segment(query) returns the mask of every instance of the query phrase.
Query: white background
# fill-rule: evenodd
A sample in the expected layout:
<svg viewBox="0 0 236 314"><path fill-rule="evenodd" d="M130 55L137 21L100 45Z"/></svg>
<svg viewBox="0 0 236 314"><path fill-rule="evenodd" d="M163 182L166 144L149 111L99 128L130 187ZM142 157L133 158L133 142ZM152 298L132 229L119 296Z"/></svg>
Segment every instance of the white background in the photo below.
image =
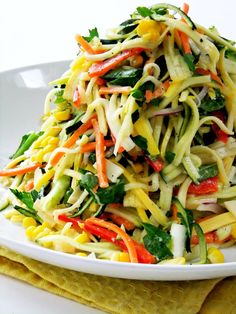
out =
<svg viewBox="0 0 236 314"><path fill-rule="evenodd" d="M129 14L138 6L147 6L159 1L151 0L53 0L0 0L0 71L21 66L44 62L68 59L72 59L78 50L73 36L78 32L82 34L87 34L87 29L96 26L101 31L114 26L127 18ZM236 16L235 15L235 0L189 0L190 8L190 16L200 24L207 26L214 24L218 26L223 35L233 39L234 33ZM181 7L183 1L172 0L168 1ZM159 0L160 3L165 1Z"/></svg>
<svg viewBox="0 0 236 314"><path fill-rule="evenodd" d="M155 0L121 0L117 1L111 0L37 0L0 0L0 71L33 64L59 60L72 59L77 52L77 48L74 37L77 32L86 35L87 29L97 26L100 33L104 33L107 28L114 26L128 18L128 14L132 12L137 6L147 6L155 3ZM95 312L76 303L47 293L12 279L0 275L0 314L21 314L42 313L47 314L82 313L86 314ZM189 0L191 17L200 24L207 26L216 25L221 34L227 38L236 39L236 9L235 0ZM182 6L182 1L169 1L174 4Z"/></svg>

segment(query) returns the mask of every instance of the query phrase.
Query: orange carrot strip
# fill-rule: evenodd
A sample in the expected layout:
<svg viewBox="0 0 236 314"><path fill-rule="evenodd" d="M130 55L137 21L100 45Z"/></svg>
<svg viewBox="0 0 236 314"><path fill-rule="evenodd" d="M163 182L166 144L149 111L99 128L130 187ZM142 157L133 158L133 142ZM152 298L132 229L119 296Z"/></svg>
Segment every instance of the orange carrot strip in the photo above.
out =
<svg viewBox="0 0 236 314"><path fill-rule="evenodd" d="M134 244L133 240L128 236L126 232L125 232L120 228L114 224L97 218L90 218L85 221L96 225L99 226L106 228L112 231L113 231L119 235L124 242L128 250L130 261L134 263L138 263L137 253Z"/></svg>
<svg viewBox="0 0 236 314"><path fill-rule="evenodd" d="M81 145L80 152L82 153L95 151L96 147L96 142L91 142L86 144L85 143L82 147ZM105 147L111 147L115 145L113 141L111 140L105 140L104 143Z"/></svg>
<svg viewBox="0 0 236 314"><path fill-rule="evenodd" d="M102 87L99 89L99 93L100 95L111 94L129 94L131 92L132 88L128 86L116 86L112 87Z"/></svg>
<svg viewBox="0 0 236 314"><path fill-rule="evenodd" d="M118 153L121 153L125 151L125 150L121 145L118 150ZM111 133L112 141L113 139L114 145L116 143L116 139L114 135Z"/></svg>
<svg viewBox="0 0 236 314"><path fill-rule="evenodd" d="M25 191L27 192L31 191L34 187L34 182L35 181L31 180L27 182L25 186Z"/></svg>
<svg viewBox="0 0 236 314"><path fill-rule="evenodd" d="M104 137L102 133L100 131L98 122L96 119L92 119L92 124L95 132L96 138L96 165L99 183L100 188L104 188L108 187L108 181L106 173L106 167L105 152L104 150L105 146Z"/></svg>
<svg viewBox="0 0 236 314"><path fill-rule="evenodd" d="M170 84L169 80L166 80L166 81L159 85L153 92L150 90L146 90L145 94L146 102L149 103L152 99L157 98L162 96L168 88Z"/></svg>
<svg viewBox="0 0 236 314"><path fill-rule="evenodd" d="M189 6L186 2L185 4L184 2L182 10L185 14L188 14L189 10Z"/></svg>
<svg viewBox="0 0 236 314"><path fill-rule="evenodd" d="M89 129L92 127L92 118L93 120L96 116L96 114L95 114L85 123L80 126L73 134L70 138L68 138L66 142L63 145L64 148L69 148L73 146L79 137L79 136L83 134ZM51 165L54 166L58 163L64 154L64 152L59 152L52 158L51 163Z"/></svg>
<svg viewBox="0 0 236 314"><path fill-rule="evenodd" d="M173 220L177 220L178 218L177 213L178 215L178 212L177 208L175 204L173 204L172 207L172 218Z"/></svg>
<svg viewBox="0 0 236 314"><path fill-rule="evenodd" d="M153 99L153 92L150 90L146 90L145 94L146 102L150 103L149 102Z"/></svg>
<svg viewBox="0 0 236 314"><path fill-rule="evenodd" d="M163 86L165 90L165 91L169 88L170 84L170 80L167 80L163 82Z"/></svg>
<svg viewBox="0 0 236 314"><path fill-rule="evenodd" d="M179 32L176 28L174 31L174 37L175 41L179 48L180 46L181 48L182 42L181 44L180 32L180 30Z"/></svg>
<svg viewBox="0 0 236 314"><path fill-rule="evenodd" d="M188 35L187 35L184 33L180 31L179 32L179 37L180 37L183 48L185 54L192 54L191 47L190 49L189 39ZM186 2L185 4L184 2L182 11L186 14L188 14L189 10L189 6ZM185 22L185 21L182 17L181 21Z"/></svg>
<svg viewBox="0 0 236 314"><path fill-rule="evenodd" d="M16 168L6 169L0 170L0 176L14 176L23 174L34 171L36 169L42 166L40 163L36 163L28 166Z"/></svg>
<svg viewBox="0 0 236 314"><path fill-rule="evenodd" d="M216 74L218 73L214 73L209 70L206 70L202 68L197 68L196 71L197 74L204 75L210 75L212 80L216 81L218 83L223 86L224 85L222 81L218 75Z"/></svg>
<svg viewBox="0 0 236 314"><path fill-rule="evenodd" d="M89 43L79 34L76 34L75 38L76 40L85 51L90 54L94 54L96 53Z"/></svg>
<svg viewBox="0 0 236 314"><path fill-rule="evenodd" d="M145 49L141 48L131 48L133 49L128 49L123 51L115 56L100 62L95 63L90 67L88 72L90 77L92 77L101 76L105 74L109 71L113 69L122 62L134 55L140 53Z"/></svg>
<svg viewBox="0 0 236 314"><path fill-rule="evenodd" d="M129 231L134 229L135 227L134 223L133 223L128 220L127 219L115 214L111 214L110 217L112 221L116 224L120 226L122 225L126 228L125 229Z"/></svg>
<svg viewBox="0 0 236 314"><path fill-rule="evenodd" d="M189 39L188 35L183 32L179 32L179 35L181 39L183 49L185 54L192 54L191 47L190 49Z"/></svg>

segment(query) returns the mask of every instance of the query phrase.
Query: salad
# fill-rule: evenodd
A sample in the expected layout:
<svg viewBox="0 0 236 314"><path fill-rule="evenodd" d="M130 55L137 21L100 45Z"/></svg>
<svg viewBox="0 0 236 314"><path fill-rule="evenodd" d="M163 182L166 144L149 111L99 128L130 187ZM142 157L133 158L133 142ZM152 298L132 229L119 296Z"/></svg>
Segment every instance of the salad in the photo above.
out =
<svg viewBox="0 0 236 314"><path fill-rule="evenodd" d="M215 27L206 28L193 22L188 13L190 7L185 3L182 9L165 3L146 7L138 7L128 20L108 31L106 39L100 38L97 28L91 29L88 36L75 35L80 50L69 68L61 77L48 84L52 87L46 98L40 131L27 133L22 138L18 148L10 157L11 161L0 172L0 181L8 189L0 201L0 211L10 206L15 208L5 210L5 216L14 222L22 224L29 239L46 248L85 257L124 262L154 264L223 263L225 258L220 248L234 246L236 237L236 144L234 132L236 125L236 43L221 36Z"/></svg>

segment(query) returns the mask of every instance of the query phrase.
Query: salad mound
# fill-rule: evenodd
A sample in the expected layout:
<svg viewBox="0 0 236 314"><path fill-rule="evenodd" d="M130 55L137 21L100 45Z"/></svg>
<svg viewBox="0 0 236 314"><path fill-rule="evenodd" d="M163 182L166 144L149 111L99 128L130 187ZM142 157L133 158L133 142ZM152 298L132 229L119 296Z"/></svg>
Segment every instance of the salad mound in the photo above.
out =
<svg viewBox="0 0 236 314"><path fill-rule="evenodd" d="M164 3L149 7L138 7L128 20L108 31L106 39L100 38L97 28L91 29L88 36L76 35L79 52L67 71L59 78L50 83L51 89L45 100L42 126L39 132L30 132L24 135L16 152L10 157L11 161L0 173L1 183L8 188L0 203L1 211L11 205L15 208L6 210L5 216L13 221L22 223L28 238L38 244L51 249L86 257L125 262L153 264L220 263L225 261L221 248L234 245L236 237L236 144L234 132L236 125L236 48L233 42L221 36L215 27L207 28L195 23L188 14L189 6L184 4L183 9Z"/></svg>

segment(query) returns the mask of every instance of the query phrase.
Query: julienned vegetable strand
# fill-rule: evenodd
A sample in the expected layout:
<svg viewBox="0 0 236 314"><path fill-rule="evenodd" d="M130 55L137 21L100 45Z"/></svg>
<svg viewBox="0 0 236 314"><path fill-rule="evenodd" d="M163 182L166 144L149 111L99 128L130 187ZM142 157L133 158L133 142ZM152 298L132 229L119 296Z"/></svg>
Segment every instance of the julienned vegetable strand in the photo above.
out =
<svg viewBox="0 0 236 314"><path fill-rule="evenodd" d="M102 133L100 131L98 122L94 119L92 119L92 123L96 136L96 165L99 183L99 184L101 188L105 188L108 187L108 181L106 171L106 162L104 149L105 147L104 137Z"/></svg>
<svg viewBox="0 0 236 314"><path fill-rule="evenodd" d="M104 227L108 229L117 233L117 235L121 237L125 244L129 253L130 259L131 262L136 263L138 262L137 254L136 249L133 243L133 241L123 230L119 228L115 225L111 223L95 218L90 218L86 221L99 226Z"/></svg>
<svg viewBox="0 0 236 314"><path fill-rule="evenodd" d="M207 29L193 22L189 14L189 4L184 4L182 9L167 3L161 3L148 8L140 5L130 18L108 32L108 39L100 38L97 28L90 29L88 36L75 35L80 50L67 72L49 84L54 87L46 97L43 122L40 132L31 132L24 135L10 162L0 173L2 183L9 189L0 203L1 212L10 204L16 209L7 213L7 218L13 215L27 227L26 234L30 240L59 251L119 262L128 262L152 264L194 263L189 254L199 251L198 263L223 262L222 254L219 250L221 245L228 246L235 244L236 234L235 230L236 166L235 162L236 142L234 133L236 126L236 67L235 48L232 41L221 37L214 28ZM214 252L206 245L218 245Z"/></svg>

